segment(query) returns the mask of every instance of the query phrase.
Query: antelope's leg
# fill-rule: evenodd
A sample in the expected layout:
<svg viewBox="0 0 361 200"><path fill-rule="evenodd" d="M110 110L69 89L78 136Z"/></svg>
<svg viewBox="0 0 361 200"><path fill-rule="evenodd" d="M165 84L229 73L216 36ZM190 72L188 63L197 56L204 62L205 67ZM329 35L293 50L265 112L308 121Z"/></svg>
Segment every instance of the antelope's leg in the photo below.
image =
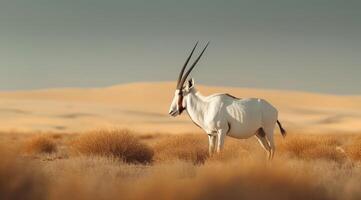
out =
<svg viewBox="0 0 361 200"><path fill-rule="evenodd" d="M257 131L256 136L259 142L266 152L267 152L268 158L270 160L272 155L271 150L271 148L266 138L266 134L263 130L262 128L261 128Z"/></svg>
<svg viewBox="0 0 361 200"><path fill-rule="evenodd" d="M209 155L212 155L214 152L217 138L215 138L217 137L210 134L208 135L209 143Z"/></svg>
<svg viewBox="0 0 361 200"><path fill-rule="evenodd" d="M226 135L226 131L220 130L218 130L217 135L217 148L216 150L218 154L223 148L224 144L224 139Z"/></svg>
<svg viewBox="0 0 361 200"><path fill-rule="evenodd" d="M271 153L271 160L273 159L276 147L275 149L275 145L273 136L274 132L273 133L274 126L270 128L266 128L265 130L266 134L266 138L269 144Z"/></svg>

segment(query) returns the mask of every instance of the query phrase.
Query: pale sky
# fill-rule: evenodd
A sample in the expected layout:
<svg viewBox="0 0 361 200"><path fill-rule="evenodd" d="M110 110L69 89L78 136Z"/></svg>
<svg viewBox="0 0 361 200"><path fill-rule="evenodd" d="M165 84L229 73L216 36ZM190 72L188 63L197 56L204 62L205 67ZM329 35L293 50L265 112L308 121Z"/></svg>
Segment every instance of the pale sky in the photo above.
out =
<svg viewBox="0 0 361 200"><path fill-rule="evenodd" d="M185 0L181 1L163 0L142 1L100 0L0 0L0 90L34 89L56 87L99 87L131 82L160 81L175 81L179 71L194 43L199 40L202 47L207 41L211 41L210 45L199 64L192 74L197 83L212 85L293 90L340 94L361 94L361 1L319 0L262 0L230 1L208 0Z"/></svg>

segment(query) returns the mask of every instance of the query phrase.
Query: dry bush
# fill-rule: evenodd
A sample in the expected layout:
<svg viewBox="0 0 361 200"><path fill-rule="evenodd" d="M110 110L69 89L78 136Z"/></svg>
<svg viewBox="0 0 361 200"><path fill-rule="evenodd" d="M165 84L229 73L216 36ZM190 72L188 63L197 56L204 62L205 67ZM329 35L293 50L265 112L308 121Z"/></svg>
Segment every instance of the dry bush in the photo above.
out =
<svg viewBox="0 0 361 200"><path fill-rule="evenodd" d="M84 134L75 139L72 144L72 151L78 154L93 156L102 156L118 158L125 162L130 163L150 163L152 160L154 152L149 146L143 143L136 137L127 131L121 130L119 131L100 131Z"/></svg>
<svg viewBox="0 0 361 200"><path fill-rule="evenodd" d="M337 146L342 145L336 136L324 135L293 135L284 140L280 142L278 148L279 152L286 153L290 154L291 156L295 156L302 159L325 159L337 161L342 161L345 159L345 155L337 150Z"/></svg>
<svg viewBox="0 0 361 200"><path fill-rule="evenodd" d="M140 134L138 137L142 140L150 140L155 139L161 137L159 134Z"/></svg>
<svg viewBox="0 0 361 200"><path fill-rule="evenodd" d="M346 145L345 145L344 149L348 157L352 159L353 160L361 161L361 136L357 136L359 137L353 137L351 140L350 144Z"/></svg>
<svg viewBox="0 0 361 200"><path fill-rule="evenodd" d="M196 164L202 163L207 159L208 155L208 138L204 135L177 135L173 136L169 136L162 139L158 143L154 145L155 155L155 161L173 161L178 159L181 160L190 161Z"/></svg>
<svg viewBox="0 0 361 200"><path fill-rule="evenodd" d="M51 137L54 139L62 139L64 136L64 134L60 134L56 133L58 134L51 134Z"/></svg>
<svg viewBox="0 0 361 200"><path fill-rule="evenodd" d="M8 147L0 147L0 159L1 157L0 166L0 199L35 199L39 200L46 199L47 191L47 186L46 179L38 168L30 161L23 159L18 158L12 149Z"/></svg>
<svg viewBox="0 0 361 200"><path fill-rule="evenodd" d="M27 140L24 144L23 149L26 154L34 154L49 153L53 153L57 151L57 145L52 138L52 137L45 135L36 135Z"/></svg>

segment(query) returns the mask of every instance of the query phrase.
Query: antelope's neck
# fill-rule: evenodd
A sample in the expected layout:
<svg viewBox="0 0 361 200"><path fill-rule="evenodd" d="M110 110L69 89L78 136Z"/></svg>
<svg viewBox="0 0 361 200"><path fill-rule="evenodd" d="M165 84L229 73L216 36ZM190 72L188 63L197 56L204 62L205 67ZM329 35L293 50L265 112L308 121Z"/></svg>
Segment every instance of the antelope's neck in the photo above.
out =
<svg viewBox="0 0 361 200"><path fill-rule="evenodd" d="M194 123L196 123L198 126L203 127L204 118L206 109L207 108L207 104L204 99L205 99L199 92L194 89L186 96L186 109L188 114Z"/></svg>

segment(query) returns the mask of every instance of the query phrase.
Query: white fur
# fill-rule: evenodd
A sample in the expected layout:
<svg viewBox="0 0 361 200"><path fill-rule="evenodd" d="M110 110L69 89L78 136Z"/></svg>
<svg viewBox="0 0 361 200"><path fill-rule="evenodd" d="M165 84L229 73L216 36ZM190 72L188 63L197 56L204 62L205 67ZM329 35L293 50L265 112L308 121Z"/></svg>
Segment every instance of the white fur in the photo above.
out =
<svg viewBox="0 0 361 200"><path fill-rule="evenodd" d="M269 103L263 99L255 98L236 99L225 94L214 94L206 97L202 95L195 89L193 78L188 83L187 87L183 89L183 105L186 109L191 119L208 134L209 140L209 150L211 154L216 150L218 153L223 147L225 135L235 138L242 139L248 138L252 136L256 136L261 144L268 153L270 159L274 156L275 147L273 137L274 128L278 118L278 111ZM172 102L169 113L174 117L179 114L177 106L179 90L177 90ZM256 133L261 127L265 133L265 137L262 137Z"/></svg>

